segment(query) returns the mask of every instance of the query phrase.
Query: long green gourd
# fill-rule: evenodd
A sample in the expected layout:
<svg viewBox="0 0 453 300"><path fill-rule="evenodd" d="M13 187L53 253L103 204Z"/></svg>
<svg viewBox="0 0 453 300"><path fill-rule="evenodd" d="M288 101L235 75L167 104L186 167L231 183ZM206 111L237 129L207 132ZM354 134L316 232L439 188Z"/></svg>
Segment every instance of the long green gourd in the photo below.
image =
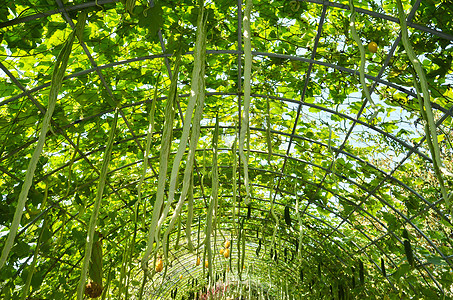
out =
<svg viewBox="0 0 453 300"><path fill-rule="evenodd" d="M197 246L196 248L197 260L199 256L199 250L201 247L200 238L201 222L201 215L199 215L198 218L197 239Z"/></svg>
<svg viewBox="0 0 453 300"><path fill-rule="evenodd" d="M21 299L21 300L25 300L28 296L30 291L30 286L32 278L35 272L36 265L41 244L44 231L47 229L48 225L48 220L46 216L47 212L44 216L44 221L39 235L33 255L33 259L28 271L28 274L26 280L25 285L22 290Z"/></svg>
<svg viewBox="0 0 453 300"><path fill-rule="evenodd" d="M237 256L238 256L237 261L237 267L239 276L241 276L242 270L241 260L242 254L241 249L243 234L243 228L244 220L243 218L240 222L238 231L237 246L238 253Z"/></svg>
<svg viewBox="0 0 453 300"><path fill-rule="evenodd" d="M431 154L435 173L440 185L443 198L451 213L453 213L453 208L451 205L450 201L444 182L441 170L442 162L440 155L440 148L438 143L436 127L431 104L429 89L424 70L414 52L411 44L409 40L407 27L406 16L402 5L401 0L397 0L397 4L399 20L403 45L410 60L421 83L421 88L423 100L423 103L420 102L420 106L421 114L426 123L426 137ZM415 87L419 89L418 83L416 82L416 78L414 75L414 81Z"/></svg>
<svg viewBox="0 0 453 300"><path fill-rule="evenodd" d="M64 198L65 198L69 195L71 184L72 172L72 168L76 158L77 154L77 150L75 150L79 148L79 144L81 135L80 133L77 138L76 145L73 155L70 161L70 163L68 167L68 174L67 187L66 192ZM63 225L62 230L64 227ZM64 231L63 229L62 232Z"/></svg>
<svg viewBox="0 0 453 300"><path fill-rule="evenodd" d="M119 282L118 293L118 298L121 299L123 293L126 289L125 284L126 286L127 277L126 279L127 272L126 268L127 268L128 251L130 243L128 239L126 238L123 240L125 241L125 245L123 250L122 257L120 272Z"/></svg>
<svg viewBox="0 0 453 300"><path fill-rule="evenodd" d="M143 169L142 173L137 190L138 190L138 200L136 204L136 221L138 217L138 208L142 201L141 198L141 190L146 174L148 167L149 155L152 141L152 137L154 133L155 111L158 93L158 85L161 74L160 72L156 80L156 85L154 90L154 94L149 113L148 118L149 121L146 142L143 164ZM146 204L144 201L143 206L143 217L142 224L143 228L145 228Z"/></svg>
<svg viewBox="0 0 453 300"><path fill-rule="evenodd" d="M296 214L298 220L299 226L299 245L297 248L297 254L301 259L302 257L301 253L302 243L303 232L302 229L302 222L301 217L299 211L299 198L297 192L297 185L298 181L296 180L294 187L294 190L296 202L295 208Z"/></svg>
<svg viewBox="0 0 453 300"><path fill-rule="evenodd" d="M76 35L80 37L82 36L84 25L85 27L86 16L86 12L81 12L78 17L77 25L73 32L69 36L57 58L52 75L49 97L48 106L44 116L40 133L37 144L34 151L27 169L25 177L18 200L14 216L7 239L3 248L0 260L0 270L2 269L6 262L13 245L20 223L27 199L29 190L33 182L34 173L44 145L47 133L49 129L52 116L56 105L58 93L61 87L74 40Z"/></svg>
<svg viewBox="0 0 453 300"><path fill-rule="evenodd" d="M233 194L233 213L232 211L233 218L233 224L234 232L237 236L236 219L236 208L238 212L239 210L240 209L236 207L237 205L237 153L236 155L237 149L237 136L236 131L237 129L235 125L235 137L232 148L232 176L233 184L232 182Z"/></svg>
<svg viewBox="0 0 453 300"><path fill-rule="evenodd" d="M218 168L217 164L218 146L219 124L219 119L217 115L216 120L216 124L213 137L212 144L212 150L213 154L212 163L212 184L211 195L207 213L206 221L205 234L205 248L207 252L208 260L208 268L209 276L212 280L213 276L212 261L213 256L212 253L211 244L212 222L214 217L215 207L217 202L219 186Z"/></svg>
<svg viewBox="0 0 453 300"><path fill-rule="evenodd" d="M219 186L218 188L219 183L218 172L218 146L219 126L219 122L218 111L216 115L215 140L216 142L214 146L214 149L216 153L216 160L215 164L216 172L215 177L216 175L216 179L212 181L214 187L215 184L216 194L214 198L215 204L214 202L213 221L213 229L215 233L215 239L216 237L217 229L217 225L218 219L217 221L219 202L218 196L218 192ZM216 244L215 242L217 241L214 241L214 248Z"/></svg>
<svg viewBox="0 0 453 300"><path fill-rule="evenodd" d="M179 216L178 219L178 224L177 235L175 243L174 248L175 251L179 249L179 244L181 232L181 216Z"/></svg>
<svg viewBox="0 0 453 300"><path fill-rule="evenodd" d="M250 202L250 191L248 171L248 162L247 158L244 153L245 140L249 126L250 95L251 93L251 73L252 65L251 42L251 34L250 17L253 4L253 0L247 0L245 9L243 23L244 21L244 55L245 59L244 74L244 94L243 101L244 99L243 112L239 140L239 155L243 164L244 172L244 183L246 191L245 202L247 206Z"/></svg>
<svg viewBox="0 0 453 300"><path fill-rule="evenodd" d="M187 210L186 231L186 236L188 249L191 254L194 250L192 239L192 232L193 212L193 183L193 171L191 175L189 190L188 193L188 206Z"/></svg>
<svg viewBox="0 0 453 300"><path fill-rule="evenodd" d="M361 61L359 69L359 76L363 91L365 94L366 98L370 103L372 106L376 106L371 98L370 92L366 84L365 79L365 49L362 43L360 38L357 33L355 25L356 13L355 8L353 2L353 0L349 0L349 4L351 12L350 21L350 28L352 36L355 41L358 45L360 53Z"/></svg>
<svg viewBox="0 0 453 300"><path fill-rule="evenodd" d="M159 171L157 187L156 198L153 209L153 213L147 240L147 247L141 261L141 267L147 277L151 278L152 274L149 269L147 264L150 256L154 249L155 234L163 203L168 163L170 148L173 130L173 124L177 99L177 82L181 58L179 51L176 57L175 66L173 72L173 78L170 86L170 90L165 109L165 119L162 137L159 167Z"/></svg>
<svg viewBox="0 0 453 300"><path fill-rule="evenodd" d="M151 103L151 106L148 117L149 122L145 148L142 173L140 178L139 183L137 188L138 198L135 204L133 217L134 223L134 230L133 234L129 248L129 270L127 276L127 282L130 282L132 267L133 269L133 259L134 255L135 243L137 231L140 204L142 203L142 195L141 191L148 167L148 159L150 151L154 129L154 121L155 109L157 100L158 92L158 84L161 73L160 72L158 76L157 76L153 99ZM142 225L145 229L146 203L146 201L143 206L143 214ZM126 295L125 299L128 299L128 293L129 289L127 287L126 291Z"/></svg>
<svg viewBox="0 0 453 300"><path fill-rule="evenodd" d="M201 1L199 17L197 24L197 38L195 48L195 62L192 77L191 98L195 101L196 107L192 125L192 129L186 165L184 172L183 182L180 197L163 238L163 244L165 259L168 260L168 249L167 238L171 231L181 211L187 195L190 186L196 150L201 128L200 124L203 114L205 94L205 83L204 78L205 73L206 39L206 23L207 19L204 10L203 4ZM176 178L179 172L179 164L185 151L185 146L189 137L184 141L182 136L180 140L180 146L176 155L172 171L176 171L174 180L176 184ZM173 193L176 186L172 186L173 177L170 179L170 186L169 198L167 205L172 201L170 194ZM159 230L168 212L166 207L158 224L158 230ZM184 126L188 125L189 132L191 118L187 119L187 111L186 114L186 122ZM178 164L177 168L174 164ZM184 135L184 128L183 129L183 135Z"/></svg>
<svg viewBox="0 0 453 300"><path fill-rule="evenodd" d="M201 190L203 191L205 190L204 183L204 179L206 174L207 176L206 167L206 150L204 147L203 152L202 164L201 177L200 182ZM205 207L207 207L208 206L206 202L203 197Z"/></svg>
<svg viewBox="0 0 453 300"><path fill-rule="evenodd" d="M114 118L111 125L110 132L106 148L104 153L100 175L99 181L97 187L97 192L93 207L93 210L90 219L88 227L88 232L85 250L84 258L82 262L81 273L79 284L77 290L77 299L82 300L84 295L84 288L91 256L93 246L94 242L94 235L98 217L105 184L106 178L108 171L108 166L110 161L118 118L118 107L115 110Z"/></svg>
<svg viewBox="0 0 453 300"><path fill-rule="evenodd" d="M272 197L273 186L273 182L271 182L269 194L271 205L270 211L271 209L271 214L275 221L275 225L272 238L272 245L275 245L275 239L276 235L279 225L279 220L274 210L274 201L275 197Z"/></svg>
<svg viewBox="0 0 453 300"><path fill-rule="evenodd" d="M242 226L241 242L242 246L241 252L242 250L241 261L241 274L243 269L244 269L245 262L245 258L246 254L245 252L246 236L245 229L243 225ZM244 218L242 222L243 224L244 222Z"/></svg>
<svg viewBox="0 0 453 300"><path fill-rule="evenodd" d="M267 96L266 99L267 100L266 103L267 103L266 108L266 120L267 124L266 129L266 138L268 153L268 162L269 166L271 166L272 150L272 139L271 126L270 107L270 103L269 96Z"/></svg>
<svg viewBox="0 0 453 300"><path fill-rule="evenodd" d="M111 282L111 270L112 266L111 264L108 270L106 282L105 286L103 290L101 300L105 300L107 295L108 293L110 299L110 295L109 291L111 286L110 280Z"/></svg>
<svg viewBox="0 0 453 300"><path fill-rule="evenodd" d="M333 180L335 184L337 191L338 189L338 180L336 174L335 176L336 164L336 153L333 148L332 145L332 129L330 124L328 125L329 131L329 136L328 145L328 149L332 156L331 171L331 177Z"/></svg>

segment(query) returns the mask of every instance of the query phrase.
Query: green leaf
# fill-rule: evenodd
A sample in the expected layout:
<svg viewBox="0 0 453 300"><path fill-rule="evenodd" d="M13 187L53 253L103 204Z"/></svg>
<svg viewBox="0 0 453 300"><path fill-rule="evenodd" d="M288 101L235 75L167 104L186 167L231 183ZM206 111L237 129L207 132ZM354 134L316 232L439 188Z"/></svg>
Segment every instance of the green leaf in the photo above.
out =
<svg viewBox="0 0 453 300"><path fill-rule="evenodd" d="M63 292L59 291L54 291L54 293L53 293L51 298L55 300L65 299L65 294Z"/></svg>
<svg viewBox="0 0 453 300"><path fill-rule="evenodd" d="M431 257L427 258L427 262L431 264L437 265L439 266L443 266L447 265L447 264L442 257L434 256L435 257Z"/></svg>
<svg viewBox="0 0 453 300"><path fill-rule="evenodd" d="M22 241L19 241L16 245L12 250L13 253L19 257L22 257L30 253L30 245Z"/></svg>
<svg viewBox="0 0 453 300"><path fill-rule="evenodd" d="M137 14L139 19L138 26L149 30L148 31L149 35L154 36L163 25L163 11L161 6L157 4L153 8L147 9L142 6L136 7Z"/></svg>
<svg viewBox="0 0 453 300"><path fill-rule="evenodd" d="M45 271L40 271L33 274L31 281L31 287L34 289L32 290L37 290L41 285L43 281L44 277Z"/></svg>
<svg viewBox="0 0 453 300"><path fill-rule="evenodd" d="M409 264L402 264L394 274L392 274L392 277L396 278L394 279L396 280L403 276L408 272L410 271L411 267Z"/></svg>

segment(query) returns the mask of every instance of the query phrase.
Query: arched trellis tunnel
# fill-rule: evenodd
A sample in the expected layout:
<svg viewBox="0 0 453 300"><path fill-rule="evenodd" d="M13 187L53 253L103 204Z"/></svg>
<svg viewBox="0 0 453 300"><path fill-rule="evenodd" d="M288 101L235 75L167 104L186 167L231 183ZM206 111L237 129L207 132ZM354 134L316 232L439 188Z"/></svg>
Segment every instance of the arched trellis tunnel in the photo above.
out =
<svg viewBox="0 0 453 300"><path fill-rule="evenodd" d="M0 159L1 221L0 296L6 299L173 299L325 299L449 299L453 297L452 164L452 101L453 3L449 1L401 1L241 0L235 1L153 0L20 0L1 3L0 10Z"/></svg>

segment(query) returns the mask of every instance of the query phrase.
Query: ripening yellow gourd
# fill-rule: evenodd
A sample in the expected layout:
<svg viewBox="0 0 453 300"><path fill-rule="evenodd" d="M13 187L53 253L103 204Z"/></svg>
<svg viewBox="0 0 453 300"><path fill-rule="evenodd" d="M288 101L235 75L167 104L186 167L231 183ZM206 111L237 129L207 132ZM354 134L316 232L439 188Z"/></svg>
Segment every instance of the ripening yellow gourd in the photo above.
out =
<svg viewBox="0 0 453 300"><path fill-rule="evenodd" d="M224 249L220 249L219 252L221 255L224 254Z"/></svg>
<svg viewBox="0 0 453 300"><path fill-rule="evenodd" d="M225 249L223 254L225 258L228 258L230 253L229 249L227 249L229 248Z"/></svg>
<svg viewBox="0 0 453 300"><path fill-rule="evenodd" d="M225 248L229 248L230 246L230 241L228 240L224 242L226 243L224 244Z"/></svg>
<svg viewBox="0 0 453 300"><path fill-rule="evenodd" d="M200 263L200 258L198 257L197 259L196 266L199 266L201 262Z"/></svg>
<svg viewBox="0 0 453 300"><path fill-rule="evenodd" d="M183 277L182 273L179 277L179 279L182 279Z"/></svg>
<svg viewBox="0 0 453 300"><path fill-rule="evenodd" d="M161 258L158 258L156 262L155 269L156 272L161 272L163 269L163 262Z"/></svg>
<svg viewBox="0 0 453 300"><path fill-rule="evenodd" d="M370 42L368 45L368 50L373 53L376 53L377 51L377 49L378 47L376 42Z"/></svg>
<svg viewBox="0 0 453 300"><path fill-rule="evenodd" d="M205 267L208 268L209 266L209 264L207 260L205 262Z"/></svg>

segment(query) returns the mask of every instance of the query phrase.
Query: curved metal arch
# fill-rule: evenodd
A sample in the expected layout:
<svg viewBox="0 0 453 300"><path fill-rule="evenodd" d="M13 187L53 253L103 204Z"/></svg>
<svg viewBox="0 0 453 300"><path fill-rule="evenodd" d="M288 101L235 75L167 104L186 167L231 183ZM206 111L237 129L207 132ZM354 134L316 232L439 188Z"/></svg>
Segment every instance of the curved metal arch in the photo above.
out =
<svg viewBox="0 0 453 300"><path fill-rule="evenodd" d="M293 55L254 51L251 53L256 56L272 57L305 62L327 67L358 76L359 72L355 70L333 64L327 62L310 59ZM128 64L133 62L156 59L157 58L168 58L174 56L171 54L157 54L155 55L149 55L106 64L81 71L68 75L63 78L63 81L101 70L110 68L116 66ZM380 83L398 90L412 97L417 97L417 95L404 87L398 85L377 77L365 73L366 78L375 82ZM6 105L8 103L50 86L50 82L43 84L27 90L17 95L4 100L0 102L0 106ZM243 53L242 51L234 50L207 50L205 54L226 54L239 55ZM448 109L443 107L436 103L431 102L432 107L450 115L453 116L453 114ZM193 51L188 51L182 55L193 55ZM160 97L157 99L163 99L166 97Z"/></svg>
<svg viewBox="0 0 453 300"><path fill-rule="evenodd" d="M450 35L437 30L422 26L416 23L408 21L406 26L432 34L444 39L448 40L453 41L453 36ZM387 20L399 24L399 19L392 16L387 15L357 7L354 7L356 11L361 13L367 15L380 19ZM307 2L325 5L335 8L339 8L345 10L350 10L349 6L342 4L329 1L319 0L296 0L302 2Z"/></svg>
<svg viewBox="0 0 453 300"><path fill-rule="evenodd" d="M6 27L28 22L34 20L45 17L55 14L61 13L61 9L56 10L51 10L49 11L11 20L0 23L0 29ZM119 2L119 0L99 0L97 1L90 2L68 6L63 7L67 12L78 11L86 8L95 7L99 5L114 3ZM448 40L453 41L453 36L442 32L438 30L429 28L412 22L408 22L406 26L432 34L444 39ZM399 23L398 18L368 10L356 7L356 11L373 17L390 21L395 23ZM333 2L321 0L296 0L302 2L308 2L325 5L334 8L339 8L345 10L349 10L349 6Z"/></svg>
<svg viewBox="0 0 453 300"><path fill-rule="evenodd" d="M355 70L322 61L314 60L302 57L291 55L254 51L251 53L256 56L271 57L305 62L328 67L354 75L358 76L359 72ZM173 56L172 54L168 54L162 53L163 54L150 55L106 64L70 74L64 77L63 81L90 73L120 65L124 65L133 62L156 59L157 58L168 58ZM404 87L395 84L380 78L365 73L366 78L373 81L396 89L416 99L417 95ZM50 82L49 82L27 90L17 95L4 100L0 104L2 106L8 103L50 86ZM244 52L236 50L207 50L205 54L231 54L240 56ZM436 103L431 102L432 107L453 116L453 114L446 109ZM193 51L188 51L182 55L193 55Z"/></svg>

